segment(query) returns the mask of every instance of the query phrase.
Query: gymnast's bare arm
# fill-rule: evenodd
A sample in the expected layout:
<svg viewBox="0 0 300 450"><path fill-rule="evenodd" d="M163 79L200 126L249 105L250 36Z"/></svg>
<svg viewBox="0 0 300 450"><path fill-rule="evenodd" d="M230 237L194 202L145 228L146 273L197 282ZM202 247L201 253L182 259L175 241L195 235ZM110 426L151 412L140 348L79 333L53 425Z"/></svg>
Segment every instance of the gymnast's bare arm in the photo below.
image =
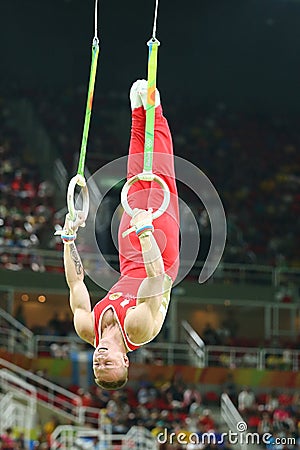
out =
<svg viewBox="0 0 300 450"><path fill-rule="evenodd" d="M158 332L161 327L163 318L160 309L163 297L163 287L165 275L164 265L161 253L156 241L152 233L146 236L140 235L140 241L142 254L147 276L142 282L139 288L137 296L137 307L128 311L125 320L125 329L128 336L131 341L137 344L145 342L152 339ZM152 213L143 210L138 218L138 215L135 220L137 221L141 220L141 215L145 216Z"/></svg>
<svg viewBox="0 0 300 450"><path fill-rule="evenodd" d="M89 294L86 286L84 282L84 271L82 263L75 244L73 241L72 243L64 245L64 263L66 280L70 291L70 306L74 316L73 319L75 329L79 337L93 345L94 343L94 331L93 318L91 310L91 303Z"/></svg>

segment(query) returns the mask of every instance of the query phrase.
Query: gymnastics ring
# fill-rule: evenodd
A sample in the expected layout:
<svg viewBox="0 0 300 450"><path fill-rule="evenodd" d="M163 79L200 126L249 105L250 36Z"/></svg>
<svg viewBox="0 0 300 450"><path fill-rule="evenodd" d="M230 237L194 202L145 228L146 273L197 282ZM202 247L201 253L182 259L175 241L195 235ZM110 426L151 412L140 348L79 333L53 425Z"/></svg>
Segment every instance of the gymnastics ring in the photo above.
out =
<svg viewBox="0 0 300 450"><path fill-rule="evenodd" d="M82 211L85 219L87 218L89 210L89 194L85 179L82 175L78 174L72 178L69 183L67 194L67 203L68 207L69 217L76 225L77 214L77 210L75 208L74 202L74 198L75 188L77 184L82 188L83 202L83 207ZM83 224L79 226L85 226Z"/></svg>
<svg viewBox="0 0 300 450"><path fill-rule="evenodd" d="M162 203L160 207L156 210L152 217L155 219L161 216L165 212L168 207L170 200L170 192L167 184L162 178L157 175L150 173L143 172L132 177L126 182L122 189L121 194L121 202L124 209L129 216L133 217L133 211L129 205L127 198L130 187L137 181L156 181L163 189L164 194L164 198Z"/></svg>

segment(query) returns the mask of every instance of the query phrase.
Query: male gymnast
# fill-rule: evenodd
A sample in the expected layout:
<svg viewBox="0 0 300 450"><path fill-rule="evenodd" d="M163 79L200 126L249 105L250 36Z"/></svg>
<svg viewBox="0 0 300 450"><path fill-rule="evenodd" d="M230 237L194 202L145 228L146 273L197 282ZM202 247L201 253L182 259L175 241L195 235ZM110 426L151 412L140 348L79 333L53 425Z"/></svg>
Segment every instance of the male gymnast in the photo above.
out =
<svg viewBox="0 0 300 450"><path fill-rule="evenodd" d="M132 219L125 211L121 219L118 238L119 246L120 277L104 298L99 301L92 310L89 293L84 282L84 269L75 245L76 231L71 237L63 233L65 274L70 293L70 306L74 316L74 326L77 333L81 338L95 347L93 358L93 368L96 382L102 389L121 389L128 380L129 359L127 353L135 350L154 339L161 330L169 304L171 287L178 273L179 261L179 220L177 191L175 177L172 139L167 121L163 114L158 90L156 90L155 101L155 118L153 164L153 172L163 178L169 188L171 197L169 206L163 214L152 222L152 213L162 204L163 192L156 182L139 181L132 185L128 194L128 202L134 213ZM143 171L143 167L147 94L147 80L138 80L131 86L130 95L132 122L127 171L127 179ZM67 217L64 230L72 229L72 225ZM122 233L130 228L135 231L122 238Z"/></svg>

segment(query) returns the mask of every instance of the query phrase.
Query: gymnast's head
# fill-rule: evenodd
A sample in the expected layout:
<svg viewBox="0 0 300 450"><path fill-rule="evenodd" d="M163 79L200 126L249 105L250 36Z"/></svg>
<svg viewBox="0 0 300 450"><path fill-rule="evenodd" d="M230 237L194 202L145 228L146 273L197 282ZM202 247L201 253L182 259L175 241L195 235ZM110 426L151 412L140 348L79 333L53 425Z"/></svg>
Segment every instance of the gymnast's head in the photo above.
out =
<svg viewBox="0 0 300 450"><path fill-rule="evenodd" d="M113 344L106 340L105 343L101 340L95 350L93 357L93 368L96 384L103 389L108 390L115 390L123 388L128 380L128 374L129 360L123 348L117 346L115 342Z"/></svg>

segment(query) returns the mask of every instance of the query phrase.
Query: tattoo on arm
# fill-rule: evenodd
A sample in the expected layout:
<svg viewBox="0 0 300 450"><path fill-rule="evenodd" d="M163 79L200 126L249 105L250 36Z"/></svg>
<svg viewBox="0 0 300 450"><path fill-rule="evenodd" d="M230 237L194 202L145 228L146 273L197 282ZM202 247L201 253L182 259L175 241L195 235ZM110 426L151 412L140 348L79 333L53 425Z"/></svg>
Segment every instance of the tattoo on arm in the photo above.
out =
<svg viewBox="0 0 300 450"><path fill-rule="evenodd" d="M76 247L74 243L70 244L70 256L74 263L76 272L79 276L80 275L83 273L83 269L81 261Z"/></svg>

